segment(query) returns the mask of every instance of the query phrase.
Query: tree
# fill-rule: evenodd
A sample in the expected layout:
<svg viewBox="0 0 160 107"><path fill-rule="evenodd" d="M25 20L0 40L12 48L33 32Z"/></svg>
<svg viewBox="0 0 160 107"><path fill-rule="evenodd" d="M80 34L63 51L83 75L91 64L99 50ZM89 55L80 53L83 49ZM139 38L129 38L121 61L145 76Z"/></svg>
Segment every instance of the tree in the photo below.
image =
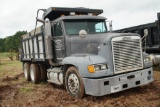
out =
<svg viewBox="0 0 160 107"><path fill-rule="evenodd" d="M12 36L8 36L10 37L6 37L4 42L4 46L5 52L11 51L9 50L12 49L12 45L11 44L12 40Z"/></svg>
<svg viewBox="0 0 160 107"><path fill-rule="evenodd" d="M0 52L4 52L4 39L1 39L0 37Z"/></svg>
<svg viewBox="0 0 160 107"><path fill-rule="evenodd" d="M18 33L17 31L15 35L13 35L13 36L11 44L12 44L12 50L13 50L17 51L19 46L20 48L21 46L21 36L27 33L27 31L18 31Z"/></svg>
<svg viewBox="0 0 160 107"><path fill-rule="evenodd" d="M3 51L8 52L11 50L14 51L17 51L20 46L21 46L21 41L20 43L21 37L21 36L27 33L27 31L20 31L16 32L13 36L9 36L3 39L0 39L0 52L5 52Z"/></svg>

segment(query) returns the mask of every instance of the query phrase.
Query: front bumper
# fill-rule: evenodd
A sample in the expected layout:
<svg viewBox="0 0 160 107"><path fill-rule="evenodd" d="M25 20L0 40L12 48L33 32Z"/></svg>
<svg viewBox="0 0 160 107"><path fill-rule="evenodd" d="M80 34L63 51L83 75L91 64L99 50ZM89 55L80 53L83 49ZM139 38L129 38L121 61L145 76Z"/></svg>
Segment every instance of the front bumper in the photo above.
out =
<svg viewBox="0 0 160 107"><path fill-rule="evenodd" d="M86 95L87 94L95 96L101 96L125 90L131 88L143 85L149 83L153 81L153 73L152 66L151 68L143 69L144 70L139 70L134 72L130 72L125 74L122 74L110 77L106 77L98 79L82 78L85 88Z"/></svg>

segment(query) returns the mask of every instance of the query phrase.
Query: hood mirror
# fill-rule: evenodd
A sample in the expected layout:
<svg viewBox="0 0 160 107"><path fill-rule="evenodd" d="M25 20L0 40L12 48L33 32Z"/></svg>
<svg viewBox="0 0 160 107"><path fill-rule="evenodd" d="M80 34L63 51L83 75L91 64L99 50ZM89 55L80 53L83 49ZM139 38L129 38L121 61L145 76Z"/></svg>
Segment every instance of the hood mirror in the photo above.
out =
<svg viewBox="0 0 160 107"><path fill-rule="evenodd" d="M80 30L79 32L79 36L82 38L86 38L87 37L87 33L86 30Z"/></svg>

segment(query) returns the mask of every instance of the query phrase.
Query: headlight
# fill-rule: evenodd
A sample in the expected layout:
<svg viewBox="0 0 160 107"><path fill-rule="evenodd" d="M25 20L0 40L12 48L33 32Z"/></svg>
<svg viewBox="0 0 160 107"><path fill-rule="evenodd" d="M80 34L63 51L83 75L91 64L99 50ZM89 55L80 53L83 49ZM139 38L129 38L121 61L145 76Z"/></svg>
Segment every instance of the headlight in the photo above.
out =
<svg viewBox="0 0 160 107"><path fill-rule="evenodd" d="M94 67L95 71L99 71L101 68L102 67L98 65L94 65Z"/></svg>
<svg viewBox="0 0 160 107"><path fill-rule="evenodd" d="M145 57L144 60L144 62L149 62L150 60L150 58L149 57Z"/></svg>
<svg viewBox="0 0 160 107"><path fill-rule="evenodd" d="M95 73L93 72L98 71L108 69L108 65L106 64L97 64L95 65L89 65L88 67L88 71L91 73Z"/></svg>
<svg viewBox="0 0 160 107"><path fill-rule="evenodd" d="M108 65L101 65L101 70L108 69Z"/></svg>

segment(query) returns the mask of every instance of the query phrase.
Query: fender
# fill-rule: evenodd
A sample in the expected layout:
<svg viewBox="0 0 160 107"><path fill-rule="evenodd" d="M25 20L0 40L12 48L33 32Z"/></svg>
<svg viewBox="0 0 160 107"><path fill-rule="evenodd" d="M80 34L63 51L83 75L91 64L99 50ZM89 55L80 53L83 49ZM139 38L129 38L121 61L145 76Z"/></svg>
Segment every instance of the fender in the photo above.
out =
<svg viewBox="0 0 160 107"><path fill-rule="evenodd" d="M106 76L106 73L101 73L103 72L99 73L89 73L88 70L88 65L97 64L107 63L107 60L104 58L100 56L96 55L84 55L86 56L78 54L75 55L74 55L67 57L62 60L62 64L64 65L68 64L76 66L78 70L81 77L97 77L101 75L105 76L103 75L105 74Z"/></svg>

